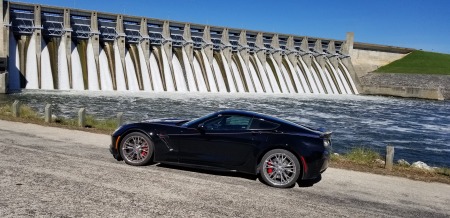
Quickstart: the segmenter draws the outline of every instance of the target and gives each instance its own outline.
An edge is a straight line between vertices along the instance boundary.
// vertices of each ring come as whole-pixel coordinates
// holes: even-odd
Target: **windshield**
[[[186,127],[188,127],[199,122],[206,120],[216,115],[217,113],[218,112],[215,112],[208,114],[202,117],[195,119],[192,120],[181,125],[181,126]]]

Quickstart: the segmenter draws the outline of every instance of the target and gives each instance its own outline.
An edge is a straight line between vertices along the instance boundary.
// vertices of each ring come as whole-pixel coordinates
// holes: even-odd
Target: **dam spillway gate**
[[[3,20],[2,31],[7,57],[8,85],[10,90],[31,89],[59,90],[128,91],[168,92],[257,93],[339,94],[358,94],[348,52],[350,44],[346,41],[307,37],[187,23],[90,11],[2,1]]]

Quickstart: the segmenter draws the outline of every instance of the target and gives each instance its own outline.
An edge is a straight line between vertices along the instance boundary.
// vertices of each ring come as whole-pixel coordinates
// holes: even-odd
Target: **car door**
[[[179,139],[179,146],[180,150],[179,157],[180,162],[185,163],[221,167],[230,167],[243,165],[252,153],[254,148],[253,133],[248,129],[251,123],[252,117],[248,116],[230,115],[222,115],[207,121],[202,124],[197,134],[187,134]]]

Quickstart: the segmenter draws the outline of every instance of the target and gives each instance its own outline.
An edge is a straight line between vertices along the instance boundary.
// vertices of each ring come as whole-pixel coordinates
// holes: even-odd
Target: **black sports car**
[[[312,181],[320,177],[322,172],[328,167],[331,145],[331,132],[326,132],[322,129],[314,129],[277,118],[253,112],[237,110],[227,110],[217,112],[192,120],[167,119],[153,120],[123,125],[112,134],[112,142],[110,150],[116,160],[123,160],[128,164],[138,166],[145,165],[153,162],[173,164],[194,167],[240,172],[257,175],[268,185],[281,188],[292,187],[299,180]]]

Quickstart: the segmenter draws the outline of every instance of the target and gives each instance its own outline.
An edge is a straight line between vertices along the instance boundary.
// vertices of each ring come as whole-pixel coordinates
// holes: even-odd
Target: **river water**
[[[126,122],[138,121],[146,119],[172,117],[192,119],[214,111],[225,109],[244,109],[275,116],[312,127],[324,127],[328,130],[333,131],[333,144],[334,152],[343,153],[354,147],[370,147],[384,154],[386,145],[395,145],[395,159],[405,159],[410,162],[421,161],[433,166],[443,166],[450,167],[450,115],[450,101],[439,101],[372,96],[350,95],[302,95],[268,94],[179,93],[118,92],[72,91],[45,91],[39,90],[7,95],[0,95],[0,102],[10,102],[18,100],[36,109],[42,114],[46,103],[54,104],[54,112],[57,116],[70,117],[76,117],[79,108],[85,107],[88,113],[100,118],[112,118],[119,112],[124,112]]]

